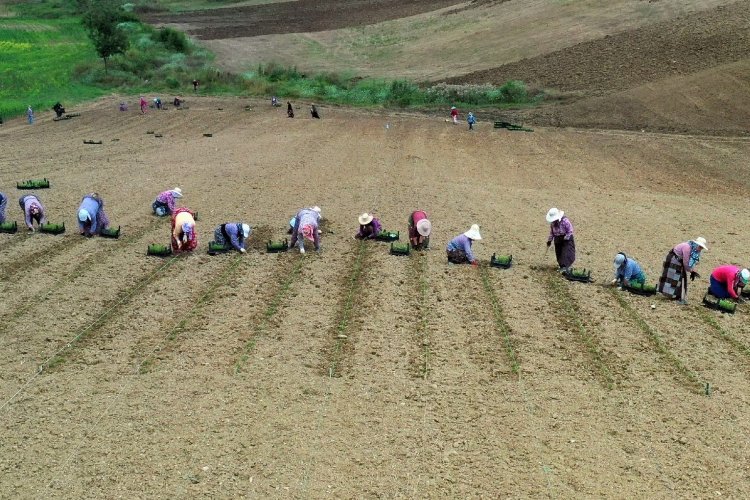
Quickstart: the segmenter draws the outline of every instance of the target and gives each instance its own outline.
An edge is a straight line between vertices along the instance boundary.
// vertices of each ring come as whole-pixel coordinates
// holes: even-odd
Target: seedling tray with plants
[[[505,269],[511,268],[513,257],[512,255],[496,255],[494,252],[490,260],[490,266]]]
[[[228,252],[233,248],[229,245],[222,245],[214,241],[210,241],[208,247],[208,255],[215,255],[224,253]]]
[[[707,307],[724,313],[735,314],[737,304],[733,301],[729,299],[720,299],[711,294],[707,292],[703,298],[703,304]]]
[[[17,189],[24,190],[41,189],[45,189],[50,187],[50,181],[46,178],[42,179],[33,179],[20,182],[17,182]]]
[[[171,246],[159,244],[149,244],[147,250],[147,255],[152,256],[166,257],[172,255],[172,251]]]
[[[102,229],[100,233],[101,236],[107,238],[118,239],[120,235],[121,229],[118,225],[117,229],[109,228]]]
[[[16,233],[18,229],[17,224],[14,220],[13,222],[6,222],[0,223],[0,233],[7,233],[12,234]]]
[[[398,231],[387,231],[383,230],[374,238],[378,241],[391,242],[399,240],[400,234]]]
[[[623,285],[623,289],[631,293],[638,295],[647,296],[651,296],[656,294],[657,290],[656,285],[636,282],[630,282],[629,285]]]
[[[60,224],[48,223],[44,223],[39,226],[39,231],[43,233],[53,234],[58,235],[56,234],[61,234],[65,232],[65,227],[64,223]]]
[[[390,248],[390,255],[407,256],[410,254],[410,247],[409,243],[398,243],[392,242]]]
[[[288,249],[288,239],[282,240],[269,240],[266,245],[267,253],[273,253],[286,252]]]
[[[571,281],[575,281],[588,283],[593,281],[591,277],[591,271],[586,269],[573,268],[569,271],[564,273],[563,276],[567,279]]]

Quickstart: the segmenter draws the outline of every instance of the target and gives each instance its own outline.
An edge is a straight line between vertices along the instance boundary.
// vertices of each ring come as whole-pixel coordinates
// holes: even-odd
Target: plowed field
[[[118,113],[114,97],[80,109],[81,117],[56,123],[44,116],[33,127],[14,120],[1,127],[0,187],[9,197],[8,218],[20,221],[15,181],[48,176],[53,188],[38,192],[53,222],[66,221],[66,235],[0,234],[0,498],[140,497],[584,497],[657,498],[750,496],[747,437],[750,432],[750,330],[747,305],[730,317],[699,306],[711,268],[724,262],[747,263],[743,195],[750,151],[750,139],[544,128],[531,133],[500,131],[481,121],[475,133],[426,117],[322,108],[322,120],[310,120],[303,108],[293,120],[267,104],[239,99],[189,99],[186,110]],[[657,279],[664,255],[674,244],[702,234],[709,240],[687,307],[608,289],[613,255],[622,249],[639,259],[651,279]],[[150,202],[160,190],[178,185],[185,191],[184,204],[198,211],[199,248],[194,254],[165,260],[144,255],[148,243],[168,241],[168,222],[150,216]],[[356,215],[375,210],[387,228],[404,232],[410,209],[427,209],[434,227],[432,250],[407,257],[389,256],[387,244],[355,242]],[[550,206],[560,206],[575,223],[579,266],[593,269],[594,284],[570,283],[558,276],[544,244],[548,228],[543,216]],[[298,207],[320,204],[326,221],[321,252],[265,254],[264,240],[285,237],[285,223]],[[123,227],[120,240],[82,239],[73,228],[79,197],[94,189],[103,196],[112,222]],[[447,265],[443,247],[473,223],[479,223],[483,237],[474,250],[485,264],[493,252],[514,254],[510,270]],[[215,224],[244,219],[256,228],[250,252],[209,257],[205,252]],[[103,145],[83,145],[83,139],[103,140]]]

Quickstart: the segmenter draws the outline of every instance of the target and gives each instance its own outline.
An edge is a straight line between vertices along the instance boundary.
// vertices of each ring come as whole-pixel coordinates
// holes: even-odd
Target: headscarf
[[[305,238],[311,241],[314,241],[314,234],[315,230],[314,226],[310,224],[305,224],[301,229],[302,232],[304,237]]]
[[[689,241],[690,249],[690,255],[688,263],[688,267],[692,269],[700,260],[700,251],[701,247],[694,241]]]

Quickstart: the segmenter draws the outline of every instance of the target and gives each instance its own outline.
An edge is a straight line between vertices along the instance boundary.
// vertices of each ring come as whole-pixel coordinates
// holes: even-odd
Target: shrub
[[[160,42],[169,50],[182,53],[188,53],[190,46],[188,39],[184,33],[168,27],[164,27],[157,32],[157,40]]]

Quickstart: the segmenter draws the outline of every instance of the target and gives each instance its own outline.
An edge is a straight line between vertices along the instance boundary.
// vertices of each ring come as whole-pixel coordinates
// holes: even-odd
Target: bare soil
[[[705,320],[705,314],[736,341],[750,345],[747,305],[731,316],[704,310],[698,303],[712,267],[728,262],[745,264],[744,209],[737,199],[747,187],[750,139],[737,137],[690,136],[620,131],[538,128],[533,134],[496,130],[481,117],[475,133],[427,116],[321,107],[322,120],[311,120],[302,108],[294,120],[262,101],[188,98],[189,110],[121,114],[117,95],[78,109],[82,116],[59,123],[42,116],[33,127],[15,119],[1,126],[0,187],[10,196],[9,217],[20,221],[15,181],[48,176],[53,188],[38,192],[53,219],[71,228],[65,235],[0,234],[0,474],[0,498],[139,497],[618,497],[622,498],[749,497],[747,438],[750,428],[750,357]],[[638,322],[605,287],[617,250],[636,256],[652,281],[657,278],[663,257],[674,244],[702,234],[710,245],[698,267],[703,277],[691,285],[690,305],[684,308],[663,299],[623,296]],[[168,222],[150,216],[150,202],[160,190],[180,185],[185,205],[198,211],[199,250],[172,261],[145,256],[147,243],[168,241]],[[410,209],[427,209],[433,224],[432,251],[394,258],[386,245],[373,242],[364,254],[353,239],[358,213],[374,210],[388,229],[404,231]],[[444,245],[474,223],[479,223],[483,237],[474,250],[485,264],[493,252],[514,254],[515,266],[508,270],[486,270],[520,364],[520,376],[515,375],[479,269],[446,264]],[[548,228],[543,216],[553,204],[565,210],[575,224],[579,266],[593,269],[594,284],[562,282],[544,245]],[[287,219],[298,207],[319,204],[328,222],[320,254],[265,254],[264,240],[284,238]],[[82,239],[72,229],[79,197],[94,189],[103,196],[112,222],[123,227],[120,240]],[[244,219],[257,229],[249,254],[205,255],[215,224]],[[657,334],[694,380],[661,353],[643,325]],[[355,294],[349,295],[358,257],[364,270]],[[103,145],[83,145],[83,139],[103,140]],[[336,358],[334,377],[326,370]]]

